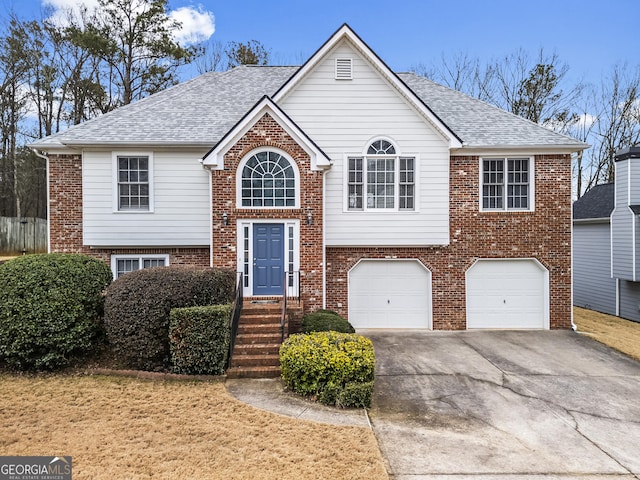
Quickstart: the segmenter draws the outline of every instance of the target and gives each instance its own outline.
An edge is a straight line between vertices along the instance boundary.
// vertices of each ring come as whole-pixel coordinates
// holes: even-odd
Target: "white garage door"
[[[431,274],[420,262],[411,260],[361,260],[349,273],[349,321],[356,328],[429,328],[431,310]]]
[[[548,328],[548,276],[543,266],[534,260],[478,260],[466,273],[466,296],[467,328],[541,329]]]

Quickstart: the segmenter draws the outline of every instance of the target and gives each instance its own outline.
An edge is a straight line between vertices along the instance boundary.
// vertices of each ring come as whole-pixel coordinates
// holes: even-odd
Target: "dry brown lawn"
[[[588,335],[598,341],[622,352],[636,359],[640,360],[640,323],[634,322],[617,317],[578,307],[574,307],[574,321],[578,327],[578,331]]]
[[[358,427],[341,427],[294,419],[259,410],[238,401],[229,395],[221,382],[152,381],[113,376],[41,376],[29,377],[0,375],[0,452],[4,455],[72,455],[74,479],[324,479],[388,479],[376,440],[370,430]]]

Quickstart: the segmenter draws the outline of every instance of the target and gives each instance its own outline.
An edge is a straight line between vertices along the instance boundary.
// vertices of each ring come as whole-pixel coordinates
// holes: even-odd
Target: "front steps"
[[[232,355],[231,365],[227,372],[227,378],[272,378],[280,376],[279,351],[282,340],[281,318],[282,312],[282,302],[264,303],[260,301],[252,301],[248,298],[244,301],[239,322],[237,334]]]

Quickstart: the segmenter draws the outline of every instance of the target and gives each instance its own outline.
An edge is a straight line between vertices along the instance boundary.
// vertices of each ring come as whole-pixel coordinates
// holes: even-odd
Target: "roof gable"
[[[308,137],[305,132],[301,129],[269,97],[265,95],[236,125],[227,132],[223,137],[202,159],[202,164],[215,170],[224,170],[224,156],[235,143],[244,135],[267,113],[310,155],[312,170],[323,170],[329,168],[331,164],[329,157]]]
[[[279,102],[295,89],[306,76],[313,70],[340,44],[346,41],[388,81],[390,85],[415,108],[449,143],[449,148],[462,148],[462,141],[444,122],[441,118],[432,111],[377,55],[347,24],[343,24],[280,88],[273,96],[274,102]]]

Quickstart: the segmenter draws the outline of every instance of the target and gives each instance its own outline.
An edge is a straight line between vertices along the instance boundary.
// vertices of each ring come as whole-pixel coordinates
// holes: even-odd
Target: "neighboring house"
[[[50,246],[51,252],[83,252],[109,262],[116,277],[131,270],[161,265],[210,265],[235,269],[242,273],[245,296],[275,298],[283,294],[285,272],[293,272],[285,282],[290,295],[301,297],[305,311],[326,307],[346,316],[358,328],[571,328],[571,154],[588,146],[412,73],[395,73],[345,24],[301,67],[241,66],[227,72],[211,72],[31,145],[49,158]]]
[[[615,171],[616,183],[595,186],[573,204],[573,277],[574,287],[573,304],[579,306],[640,322],[640,256],[636,256],[638,246],[639,230],[638,214],[640,214],[640,147],[631,147],[616,154]]]

